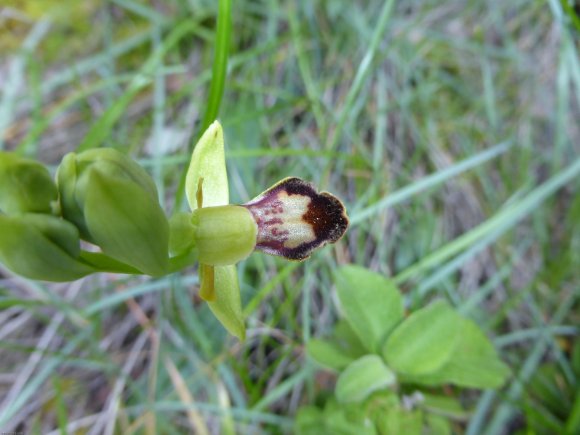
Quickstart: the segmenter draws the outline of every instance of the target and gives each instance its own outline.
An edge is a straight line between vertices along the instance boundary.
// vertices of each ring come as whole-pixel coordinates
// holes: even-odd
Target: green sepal
[[[235,266],[232,265],[228,266],[221,266],[215,267],[214,276],[215,300],[207,303],[216,317],[228,332],[241,340],[245,340],[246,332],[244,319],[242,311],[239,285],[238,281],[237,270]]]
[[[97,271],[95,269],[81,261],[78,257],[80,250],[80,241],[77,229],[71,223],[50,215],[29,214],[12,216],[0,215],[0,260],[7,268],[20,275],[30,279],[61,282],[72,281]]]
[[[204,133],[197,143],[194,149],[186,178],[186,194],[191,210],[195,210],[200,207],[197,201],[197,196],[200,179],[202,179],[203,207],[219,206],[228,204],[229,198],[228,182],[225,159],[223,129],[218,121],[214,121]]]
[[[94,241],[108,256],[134,267],[146,274],[157,276],[165,274],[167,270],[168,256],[169,226],[164,213],[157,201],[152,195],[130,180],[110,176],[92,168],[88,178],[90,188],[86,188],[84,210],[85,218],[88,230]]]
[[[38,162],[30,159],[26,159],[9,152],[0,152],[0,210],[7,214],[28,213],[51,213],[51,205],[57,198],[57,188],[50,175],[48,169]]]
[[[214,207],[205,207],[195,210],[192,217],[195,237],[195,243],[198,250],[200,263],[211,265],[227,265],[234,264],[248,257],[255,249],[258,229],[255,221],[250,211],[243,207],[234,205],[226,205]]]

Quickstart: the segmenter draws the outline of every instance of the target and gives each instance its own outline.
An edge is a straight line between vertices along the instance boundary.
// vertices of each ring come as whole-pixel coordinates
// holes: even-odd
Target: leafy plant
[[[442,387],[450,384],[460,387],[484,389],[501,387],[509,375],[509,369],[499,358],[493,346],[475,322],[459,315],[446,301],[438,300],[404,317],[403,296],[392,282],[378,274],[357,266],[344,266],[336,272],[335,279],[344,319],[340,321],[329,339],[312,339],[307,346],[309,356],[321,365],[338,373],[334,395],[322,408],[305,407],[298,412],[297,423],[300,433],[319,433],[322,429],[336,433],[420,433],[425,428],[435,433],[450,433],[449,417],[465,416],[465,412],[457,400],[443,394]]]

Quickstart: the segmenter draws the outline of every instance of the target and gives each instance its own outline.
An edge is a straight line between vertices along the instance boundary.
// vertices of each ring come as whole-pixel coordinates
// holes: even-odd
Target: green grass
[[[451,391],[471,413],[468,422],[453,422],[456,433],[499,433],[505,429],[549,433],[536,421],[554,422],[555,415],[531,387],[535,374],[553,362],[558,377],[577,390],[580,384],[571,367],[570,346],[580,344],[580,181],[580,70],[577,17],[565,1],[465,1],[346,2],[219,1],[200,0],[80,2],[66,3],[73,26],[51,3],[39,12],[34,1],[8,2],[9,14],[0,15],[0,79],[0,147],[37,157],[54,168],[66,152],[100,146],[116,147],[135,156],[154,175],[166,211],[184,209],[182,175],[195,139],[217,114],[225,129],[232,202],[246,202],[286,175],[301,176],[345,199],[353,226],[339,244],[323,249],[305,263],[288,263],[257,253],[238,266],[249,338],[242,344],[227,335],[196,295],[198,282],[195,268],[157,280],[104,274],[67,285],[36,284],[0,270],[0,426],[3,430],[45,434],[79,430],[95,433],[190,433],[194,426],[199,433],[290,433],[297,407],[313,403],[328,381],[305,356],[305,342],[329,332],[338,318],[332,271],[341,264],[360,264],[394,278],[406,295],[406,305],[415,310],[435,298],[446,298],[485,329],[514,373],[505,389],[480,393]],[[572,409],[561,383],[552,383],[563,409]],[[538,406],[538,420],[530,419],[529,402]]]

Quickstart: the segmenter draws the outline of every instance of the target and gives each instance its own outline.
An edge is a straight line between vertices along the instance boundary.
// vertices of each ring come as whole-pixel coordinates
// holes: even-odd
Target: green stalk
[[[224,92],[227,69],[231,30],[231,0],[220,0],[219,5],[217,21],[215,55],[212,70],[212,77],[207,104],[207,108],[205,112],[200,131],[197,138],[190,143],[190,153],[195,145],[200,136],[218,116],[218,115]]]
[[[217,118],[221,104],[224,92],[227,69],[231,30],[231,0],[219,0],[215,44],[215,54],[212,69],[212,76],[206,109],[202,122],[201,127],[197,134],[192,136],[189,146],[189,153],[190,155],[198,140],[213,121]],[[183,201],[185,190],[185,181],[188,168],[187,165],[183,171],[177,191],[175,204],[180,205]]]

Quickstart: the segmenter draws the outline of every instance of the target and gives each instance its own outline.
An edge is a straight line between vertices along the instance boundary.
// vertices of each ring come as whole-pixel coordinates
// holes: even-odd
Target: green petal
[[[216,298],[214,302],[208,302],[209,307],[216,317],[229,333],[241,340],[245,340],[245,325],[242,311],[240,293],[236,267],[232,265],[228,266],[221,266],[215,267],[214,278],[214,282]]]
[[[214,121],[204,133],[196,145],[193,152],[192,157],[186,178],[186,194],[191,210],[194,210],[200,207],[197,201],[197,193],[199,180],[203,179],[202,189],[203,193],[203,207],[225,205],[229,203],[228,181],[225,160],[223,131],[219,121]]]

